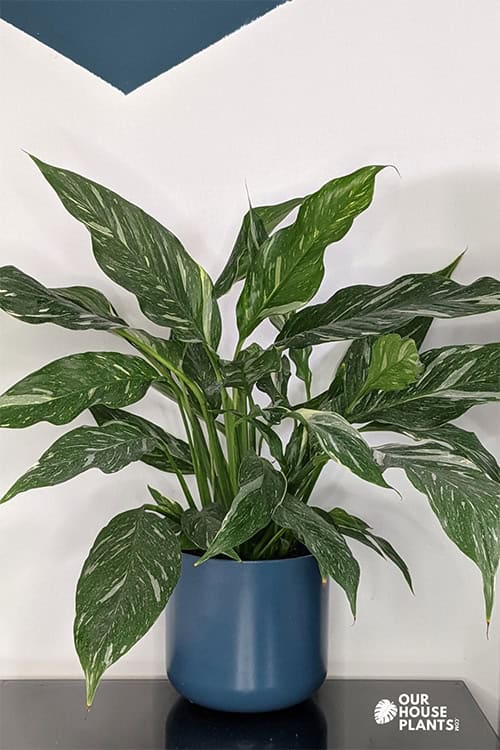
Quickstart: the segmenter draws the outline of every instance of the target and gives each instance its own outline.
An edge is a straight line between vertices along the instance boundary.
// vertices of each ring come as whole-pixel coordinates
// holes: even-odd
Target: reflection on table
[[[194,705],[183,699],[179,698],[169,712],[166,724],[165,750],[327,750],[327,720],[321,708],[313,701],[309,700],[293,708],[271,713],[235,714],[212,711]]]

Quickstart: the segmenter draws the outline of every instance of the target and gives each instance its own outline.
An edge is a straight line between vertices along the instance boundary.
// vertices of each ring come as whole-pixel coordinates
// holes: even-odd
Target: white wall
[[[214,277],[222,266],[246,206],[245,179],[255,203],[280,200],[315,188],[326,180],[367,163],[396,163],[402,179],[389,169],[379,177],[374,206],[358,221],[346,240],[328,251],[328,283],[320,296],[349,283],[381,283],[403,273],[439,268],[466,247],[470,248],[456,275],[463,282],[485,274],[500,276],[499,11],[498,2],[370,0],[294,0],[126,97],[98,79],[5,23],[0,25],[3,62],[1,139],[3,181],[0,261],[14,263],[49,285],[77,283],[99,286],[133,322],[142,320],[133,298],[106,279],[93,262],[86,232],[66,214],[21,148],[96,179],[135,201],[170,227]],[[390,480],[404,492],[404,501],[331,468],[318,491],[321,501],[338,503],[370,520],[406,557],[414,576],[416,598],[411,597],[397,571],[360,549],[356,551],[363,567],[358,622],[353,628],[343,595],[334,589],[332,599],[330,674],[340,676],[463,677],[494,724],[498,699],[499,607],[487,642],[484,632],[480,577],[474,566],[446,539],[425,500],[396,471]],[[79,676],[71,635],[74,587],[82,563],[96,534],[114,513],[143,502],[146,481],[174,494],[176,482],[139,463],[112,477],[91,472],[60,487],[28,493],[0,509],[0,676]],[[105,333],[67,331],[50,326],[29,326],[2,315],[0,322],[1,390],[43,364],[71,352],[118,347]],[[0,431],[1,488],[7,488],[65,428],[43,424],[26,431]],[[162,621],[109,675],[147,676],[163,674],[163,626]],[[489,342],[498,338],[498,315],[436,323],[430,343]],[[499,455],[499,405],[475,408],[459,423],[477,431],[488,448]],[[177,430],[174,409],[149,396],[137,409]],[[323,377],[326,381],[331,363],[322,350]],[[223,301],[229,312],[234,296]]]

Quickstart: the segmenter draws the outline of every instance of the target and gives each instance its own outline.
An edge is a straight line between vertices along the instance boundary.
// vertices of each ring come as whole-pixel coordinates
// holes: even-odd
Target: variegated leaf
[[[111,279],[136,295],[142,310],[154,323],[175,329],[178,339],[190,342],[204,342],[216,349],[219,341],[221,329],[220,313],[213,292],[213,285],[208,275],[188,254],[176,236],[139,208],[112,191],[90,180],[72,172],[46,164],[33,157],[41,172],[54,189],[69,213],[85,225],[91,234],[94,254],[99,265]]]
[[[208,549],[219,529],[226,513],[223,507],[218,504],[214,504],[200,510],[194,509],[189,509],[184,512],[181,518],[181,528],[185,535],[195,544],[198,549],[203,550]]]
[[[183,373],[191,382],[196,384],[202,391],[211,409],[215,410],[220,409],[222,384],[219,377],[214,368],[212,360],[217,357],[213,354],[211,359],[208,355],[205,347],[200,344],[185,344],[183,348],[182,369]]]
[[[26,427],[45,420],[54,424],[65,424],[73,419],[86,408],[98,404],[114,407],[126,406],[142,398],[153,381],[158,377],[158,373],[145,361],[137,357],[114,352],[89,352],[68,356],[55,361],[29,375],[7,390],[0,398],[0,426],[14,428]]]
[[[222,506],[218,504],[213,504],[200,510],[194,509],[189,509],[184,512],[181,518],[181,525],[182,531],[186,538],[195,545],[195,549],[207,550],[218,532],[225,516],[226,512]],[[240,557],[232,550],[225,550],[223,554],[235,560],[240,561]]]
[[[446,424],[430,429],[415,429],[373,422],[364,427],[362,431],[371,431],[396,432],[410,437],[417,441],[428,441],[441,444],[443,450],[455,455],[460,456],[474,464],[478,470],[493,480],[500,483],[500,467],[496,459],[482,444],[475,434],[465,430],[453,424]]]
[[[330,458],[345,466],[362,479],[382,487],[390,488],[384,479],[381,471],[373,456],[371,448],[360,433],[343,417],[333,412],[300,409],[290,415],[294,414],[305,423],[309,431],[315,438],[326,455]]]
[[[57,485],[93,468],[97,468],[106,473],[117,472],[132,462],[139,460],[146,454],[154,449],[157,440],[154,436],[145,434],[143,430],[133,425],[120,422],[111,422],[100,427],[79,427],[67,433],[57,440],[25,474],[21,476],[1,499],[0,503],[6,502],[18,494],[33,489]]]
[[[184,512],[184,508],[176,501],[166,497],[158,490],[148,485],[148,489],[155,502],[162,511],[168,516],[170,520],[178,524],[180,530],[180,521],[181,517]]]
[[[347,596],[354,618],[356,614],[356,598],[360,573],[359,566],[352,554],[342,535],[337,531],[334,525],[321,518],[312,508],[288,493],[283,500],[276,508],[273,513],[273,521],[283,528],[289,529],[307,548],[317,560],[322,578],[326,580],[330,576],[343,588]]]
[[[69,329],[81,330],[88,329],[111,329],[127,325],[119,317],[109,301],[98,291],[88,287],[47,288],[34,279],[13,266],[0,267],[0,308],[17,319],[34,324],[38,324],[50,322]]]
[[[245,339],[261,321],[268,317],[296,310],[308,302],[319,288],[324,275],[323,254],[328,245],[339,240],[347,233],[356,217],[370,205],[373,194],[375,178],[382,166],[366,166],[349,175],[334,179],[304,200],[299,210],[297,219],[293,224],[275,233],[259,249],[248,271],[245,284],[237,305],[237,317],[240,336]]]
[[[421,355],[424,372],[417,382],[400,391],[390,392],[377,391],[366,394],[351,410],[350,416],[351,421],[360,423],[372,420],[419,429],[423,429],[440,425],[458,417],[474,405],[494,401],[500,400],[500,343],[453,346],[427,351]]]
[[[334,410],[349,418],[356,406],[366,394],[376,390],[385,391],[401,390],[417,379],[423,368],[414,340],[410,339],[403,340],[398,334],[387,334],[379,337],[366,337],[355,340],[347,351],[327,392],[315,397],[312,401],[317,408]]]
[[[340,533],[345,536],[352,538],[368,547],[385,559],[387,559],[395,564],[401,572],[411,591],[413,592],[413,585],[410,573],[406,564],[394,548],[388,541],[372,532],[370,527],[366,522],[359,518],[350,514],[342,508],[334,508],[328,511],[318,508],[313,508],[325,518],[334,524]]]
[[[350,404],[354,402],[361,386],[365,379],[370,357],[372,337],[364,337],[353,340],[336,371],[334,379],[327,390],[311,399],[305,404],[306,408],[325,409],[330,409],[344,415]],[[419,350],[422,345],[433,321],[433,317],[417,317],[411,319],[393,331],[403,338],[412,338]],[[461,253],[449,265],[433,273],[449,279],[465,253]],[[310,352],[311,347],[306,347],[302,349],[290,349],[290,355],[299,352]]]
[[[268,374],[278,371],[281,365],[281,356],[278,350],[274,347],[264,350],[261,346],[256,343],[252,343],[249,347],[241,351],[233,361],[224,362],[224,385],[242,388],[249,388],[261,378]]]
[[[344,288],[334,294],[327,302],[306,308],[290,317],[277,339],[279,345],[295,348],[344,339],[351,339],[393,331],[417,316],[444,318],[461,317],[500,309],[500,281],[487,277],[479,279],[466,287],[438,274],[409,274],[381,287],[362,285]]]
[[[481,471],[473,461],[456,452],[449,451],[444,445],[432,441],[416,445],[382,445],[375,450],[383,468],[395,467],[403,468],[409,480],[418,490],[427,495],[432,509],[436,515],[444,531],[463,553],[476,563],[482,573],[487,621],[490,621],[494,597],[494,580],[500,557],[500,483],[492,480]]]
[[[310,357],[312,353],[312,347],[306,347],[299,349],[290,349],[289,354],[291,359],[294,363],[296,368],[296,376],[305,383],[306,394],[309,394],[311,388],[312,378],[312,374],[309,362]]]
[[[174,467],[184,474],[192,474],[194,471],[189,443],[168,433],[157,425],[142,417],[120,409],[113,409],[100,405],[95,405],[90,410],[98,425],[103,425],[110,422],[117,421],[131,425],[142,431],[145,437],[153,438],[154,442],[150,450],[142,456],[140,460],[149,465],[166,472],[174,472]]]
[[[289,353],[290,359],[294,362],[296,370],[296,376],[304,382],[307,396],[309,396],[312,380],[312,373],[309,365],[309,361],[312,351],[312,347],[305,347],[297,349],[290,349]],[[278,331],[281,331],[291,314],[278,314],[270,317],[270,321]]]
[[[366,378],[362,386],[360,395],[374,390],[391,391],[400,390],[416,380],[422,371],[422,367],[414,339],[403,339],[397,334],[387,334],[375,338],[372,344]]]
[[[393,329],[393,333],[397,333],[403,338],[412,338],[420,350],[434,319],[433,317],[418,316],[407,321],[397,328]],[[445,278],[450,278],[462,259],[466,251],[461,253],[446,266],[432,273]]]
[[[74,628],[75,645],[85,674],[87,689],[87,705],[91,705],[102,674],[134,645],[150,628],[164,609],[180,575],[181,559],[179,543],[167,520],[143,508],[137,508],[118,515],[99,533],[84,565],[78,583],[76,595],[76,612]]]
[[[275,469],[268,461],[252,453],[245,455],[240,467],[239,482],[240,488],[230,507],[219,530],[212,541],[207,551],[196,564],[200,564],[209,558],[237,547],[249,539],[271,521],[272,512],[282,500],[286,491],[286,480],[283,474]]]
[[[254,252],[283,219],[296,207],[302,203],[303,198],[295,198],[280,204],[250,208],[243,220],[242,224],[229,259],[221,274],[217,280],[214,287],[215,293],[218,298],[227,293],[235,283],[245,277],[254,254]]]

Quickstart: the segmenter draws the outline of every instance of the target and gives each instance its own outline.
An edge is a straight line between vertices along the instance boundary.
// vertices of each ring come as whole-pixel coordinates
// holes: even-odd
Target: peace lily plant
[[[142,506],[119,514],[99,533],[83,567],[76,591],[75,645],[86,677],[89,705],[103,673],[147,632],[164,608],[181,572],[181,550],[198,553],[198,565],[217,555],[246,561],[292,557],[305,547],[315,556],[323,579],[330,577],[343,588],[354,615],[360,570],[347,541],[354,539],[397,565],[411,588],[411,578],[405,563],[390,543],[373,532],[368,523],[337,506],[327,510],[307,504],[323,467],[330,459],[350,469],[359,479],[390,490],[383,473],[392,466],[403,469],[412,485],[425,494],[445,533],[478,567],[482,575],[487,621],[491,615],[499,553],[500,466],[475,435],[451,423],[473,406],[500,398],[500,343],[464,344],[426,350],[425,338],[433,319],[466,316],[500,309],[500,281],[485,277],[463,286],[450,279],[459,259],[438,272],[406,275],[382,286],[357,285],[339,290],[325,302],[308,306],[324,279],[323,254],[329,245],[342,239],[357,216],[370,205],[380,166],[368,166],[331,181],[312,194],[276,205],[248,209],[229,259],[215,285],[171,232],[126,199],[88,179],[33,159],[70,214],[89,229],[95,260],[106,275],[136,296],[144,316],[171,331],[163,338],[129,326],[100,291],[86,287],[48,288],[11,265],[0,270],[0,308],[23,321],[35,324],[49,322],[73,330],[105,330],[129,343],[136,353],[88,352],[61,357],[14,384],[0,399],[0,426],[11,428],[27,427],[43,420],[61,426],[85,411],[97,424],[77,427],[60,437],[4,495],[2,503],[27,490],[56,485],[94,467],[108,474],[138,460],[177,477],[185,504],[165,496],[161,490],[149,488],[151,497]],[[168,433],[160,426],[122,409],[140,400],[152,387],[177,405],[186,433],[183,438]],[[327,390],[313,394],[310,357],[313,346],[343,340],[352,341]],[[230,361],[218,354],[222,323],[217,300],[242,279],[244,283],[235,311],[240,340]],[[277,330],[276,342],[266,349],[248,339],[267,318]],[[364,436],[381,430],[405,439],[371,448]],[[291,403],[287,390],[292,372],[303,383],[303,402]],[[287,419],[293,427],[285,446],[280,425]],[[297,218],[285,228],[275,228],[298,206]]]

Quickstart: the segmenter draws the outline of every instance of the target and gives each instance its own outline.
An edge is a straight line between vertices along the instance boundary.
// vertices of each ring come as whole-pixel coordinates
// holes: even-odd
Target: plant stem
[[[255,556],[261,559],[263,558],[268,549],[270,549],[275,542],[279,539],[286,533],[287,529],[281,528],[273,535],[269,541],[265,542],[264,546],[260,550],[258,547],[255,551]]]
[[[170,464],[172,469],[176,475],[188,503],[191,508],[196,509],[197,507],[193,497],[191,493],[184,477],[180,471],[174,460],[172,455],[168,449],[164,448],[164,451]]]

